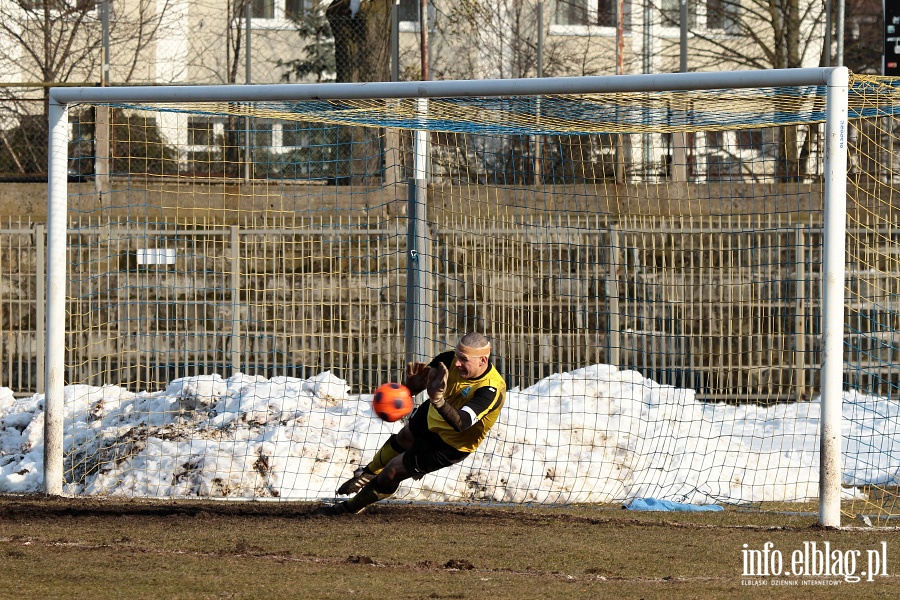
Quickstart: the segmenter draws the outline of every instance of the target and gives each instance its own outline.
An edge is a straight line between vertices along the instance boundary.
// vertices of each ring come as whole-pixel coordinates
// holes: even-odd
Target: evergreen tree
[[[334,40],[329,23],[321,3],[317,3],[311,10],[303,11],[300,16],[292,19],[298,34],[305,44],[302,48],[304,58],[298,58],[291,60],[277,60],[277,66],[288,69],[281,74],[281,80],[288,83],[292,79],[299,81],[305,80],[311,76],[315,76],[315,82],[329,82],[335,80],[335,47]]]

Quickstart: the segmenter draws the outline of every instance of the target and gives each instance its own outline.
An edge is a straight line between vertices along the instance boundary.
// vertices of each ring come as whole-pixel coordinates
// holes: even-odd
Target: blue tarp
[[[665,500],[660,500],[651,498],[643,499],[633,499],[629,504],[622,507],[631,510],[656,511],[723,511],[723,507],[715,504],[705,505],[688,504]]]

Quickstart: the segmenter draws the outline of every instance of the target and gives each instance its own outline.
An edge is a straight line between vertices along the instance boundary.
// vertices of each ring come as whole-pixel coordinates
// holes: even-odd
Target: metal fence
[[[0,86],[0,180],[33,180],[46,179],[47,162],[48,125],[44,108],[43,87]]]
[[[498,231],[463,222],[458,228],[433,231],[433,345],[453,344],[455,331],[478,328],[495,339],[495,359],[511,385],[528,386],[545,376],[603,362],[636,369],[659,382],[694,389],[707,400],[766,402],[808,398],[817,393],[819,370],[821,231],[818,224],[800,224],[774,219],[667,219],[642,217],[611,221],[528,223]],[[359,392],[401,374],[404,351],[405,224],[334,219],[299,225],[248,220],[238,225],[154,223],[73,223],[70,232],[70,264],[75,270],[69,284],[66,380],[100,385],[124,382],[131,388],[156,389],[177,377],[210,372],[308,376],[330,369]],[[0,231],[2,332],[0,384],[23,396],[43,389],[43,225],[9,220]],[[862,387],[879,393],[897,385],[898,376],[891,367],[893,347],[888,341],[879,347],[856,347],[871,360]],[[880,271],[849,272],[847,286],[899,293],[897,280]],[[848,338],[873,339],[864,325],[874,306],[849,306]],[[870,234],[888,246],[900,235],[893,229]]]

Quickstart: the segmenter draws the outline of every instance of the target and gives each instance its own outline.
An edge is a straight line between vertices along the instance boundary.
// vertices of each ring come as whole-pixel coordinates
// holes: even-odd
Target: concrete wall
[[[618,216],[636,215],[685,217],[794,212],[802,216],[822,211],[822,189],[820,184],[739,185],[735,184],[605,184],[505,188],[463,183],[445,184],[437,183],[429,189],[429,203],[435,210],[476,211],[476,204],[484,211],[485,202],[497,215],[526,208],[530,211],[589,210],[591,214]],[[161,179],[139,184],[114,181],[110,198],[102,200],[96,194],[92,183],[69,183],[70,208],[82,210],[105,209],[103,215],[122,214],[139,204],[143,210],[158,208],[160,218],[217,217],[208,210],[211,205],[239,207],[243,211],[274,214],[310,210],[338,215],[358,213],[368,206],[402,211],[406,201],[406,186],[402,184],[388,188],[313,185],[274,181],[251,184],[201,183]],[[47,214],[47,185],[42,182],[28,183],[0,183],[0,218],[27,217],[36,222],[45,222]],[[851,188],[851,200],[873,198],[871,192]],[[222,220],[228,221],[228,211],[220,211]],[[109,206],[131,208],[105,208]]]

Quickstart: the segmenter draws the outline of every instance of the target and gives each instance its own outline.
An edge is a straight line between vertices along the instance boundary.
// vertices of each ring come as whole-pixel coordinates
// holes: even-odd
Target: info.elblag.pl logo
[[[750,548],[748,544],[743,544],[742,557],[742,585],[836,585],[842,582],[855,583],[862,581],[873,581],[878,577],[888,576],[887,542],[883,541],[875,548],[855,549],[843,549],[829,542],[804,541],[802,547],[784,553],[768,540],[758,549]]]

